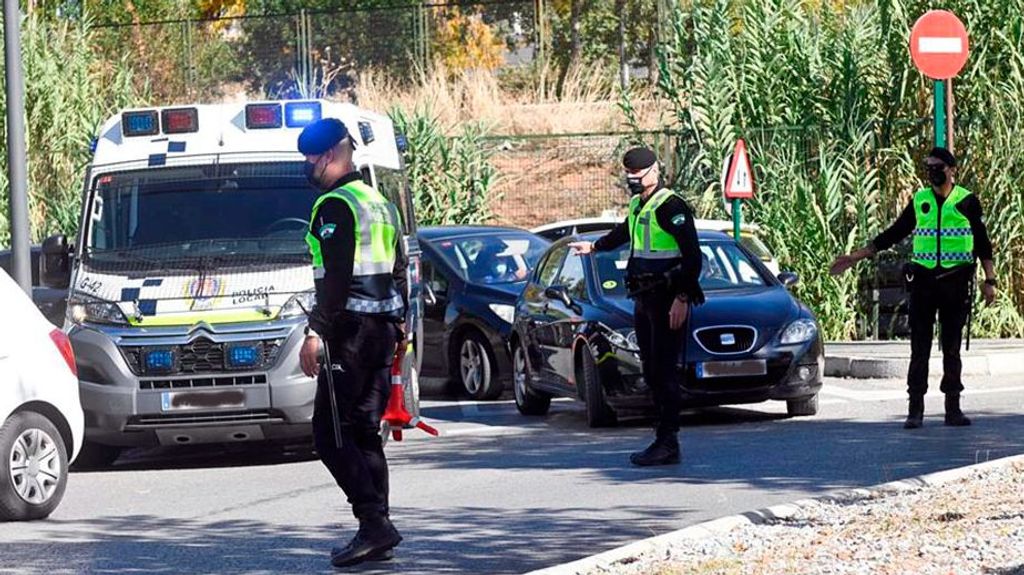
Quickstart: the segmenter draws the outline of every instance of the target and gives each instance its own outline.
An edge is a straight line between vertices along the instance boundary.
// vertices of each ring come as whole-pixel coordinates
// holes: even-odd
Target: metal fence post
[[[21,14],[18,0],[5,0],[3,5],[5,56],[8,154],[8,171],[12,260],[12,275],[22,289],[31,296],[32,288],[30,245],[30,225],[28,209],[27,168],[25,145],[25,112],[20,25]]]

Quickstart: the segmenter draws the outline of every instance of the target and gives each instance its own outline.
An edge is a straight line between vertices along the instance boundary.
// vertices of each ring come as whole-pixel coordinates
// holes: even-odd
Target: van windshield
[[[304,263],[309,257],[304,239],[311,209],[317,195],[304,178],[301,161],[272,163],[243,163],[172,167],[102,174],[94,179],[88,226],[87,256],[91,262],[167,264],[178,261],[190,266],[194,261],[203,259],[219,265],[266,263]]]

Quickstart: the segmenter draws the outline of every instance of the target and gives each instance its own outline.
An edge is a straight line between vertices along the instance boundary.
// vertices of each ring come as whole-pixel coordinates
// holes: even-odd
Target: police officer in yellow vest
[[[317,303],[310,314],[307,335],[300,352],[301,367],[308,376],[319,375],[313,418],[314,443],[321,459],[346,495],[360,526],[349,545],[332,551],[332,564],[341,567],[368,561],[389,560],[401,537],[390,520],[388,469],[379,429],[390,391],[389,368],[397,342],[401,340],[407,306],[406,259],[398,211],[395,206],[362,179],[352,160],[356,144],[343,123],[336,119],[324,119],[307,126],[299,136],[298,149],[306,158],[305,171],[310,183],[323,192],[315,202],[306,239],[312,254]],[[331,365],[320,370],[321,349],[326,348]],[[340,421],[341,446],[336,439],[334,413]],[[331,369],[334,391],[328,389],[327,369]]]
[[[975,260],[980,258],[985,276],[982,291],[986,304],[992,304],[996,295],[992,248],[982,216],[981,204],[974,194],[954,183],[958,161],[946,148],[935,147],[924,161],[931,186],[918,191],[893,225],[878,236],[866,247],[838,258],[831,266],[833,276],[842,273],[859,261],[891,247],[913,232],[913,254],[910,269],[911,285],[909,318],[912,348],[908,379],[909,409],[904,428],[913,429],[923,426],[924,398],[928,388],[928,366],[936,314],[941,325],[941,345],[943,352],[943,375],[940,388],[945,395],[945,424],[951,426],[968,426],[972,421],[961,412],[960,397],[962,390],[960,349],[963,329],[967,319],[972,296],[969,287],[976,271]]]
[[[699,246],[693,213],[683,198],[664,186],[654,152],[646,148],[633,148],[623,156],[627,185],[632,195],[626,220],[594,243],[574,242],[571,246],[579,254],[616,249],[629,241],[631,253],[627,266],[627,283],[635,301],[635,328],[645,381],[651,389],[658,412],[658,422],[655,441],[644,450],[631,455],[631,463],[640,466],[672,464],[680,462],[680,451],[677,437],[682,399],[683,370],[678,369],[689,333],[686,327],[691,306],[703,303],[704,297],[699,280],[703,260]]]

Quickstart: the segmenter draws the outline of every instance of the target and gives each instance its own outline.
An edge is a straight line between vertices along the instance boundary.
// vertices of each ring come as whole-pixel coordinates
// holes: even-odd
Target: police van
[[[415,216],[401,157],[404,142],[388,117],[348,104],[311,100],[132,109],[112,117],[102,126],[86,176],[77,241],[54,235],[43,242],[42,282],[69,290],[65,327],[75,350],[86,429],[82,462],[88,465],[110,464],[125,447],[271,440],[287,442],[308,440],[316,383],[301,372],[298,357],[306,316],[314,301],[313,275],[305,237],[317,192],[307,183],[296,144],[301,128],[325,116],[345,122],[355,142],[354,160],[365,181],[377,188],[400,209],[409,256],[410,307],[407,327],[414,344],[422,334],[419,289],[420,252],[415,237]],[[407,409],[418,414],[417,353],[409,355],[403,368]]]

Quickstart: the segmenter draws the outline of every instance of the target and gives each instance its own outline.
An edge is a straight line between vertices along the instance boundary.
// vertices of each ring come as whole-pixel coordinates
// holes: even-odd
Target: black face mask
[[[946,183],[947,177],[943,166],[929,166],[927,169],[927,173],[928,179],[933,186],[939,187]]]
[[[304,174],[309,184],[319,190],[323,190],[323,185],[320,179],[316,172],[319,162],[315,163],[305,162],[303,168]],[[323,171],[321,170],[321,176]]]
[[[634,196],[642,194],[645,190],[645,186],[642,182],[643,178],[654,168],[652,167],[642,174],[634,176],[630,175],[626,175],[626,184],[630,194]]]

